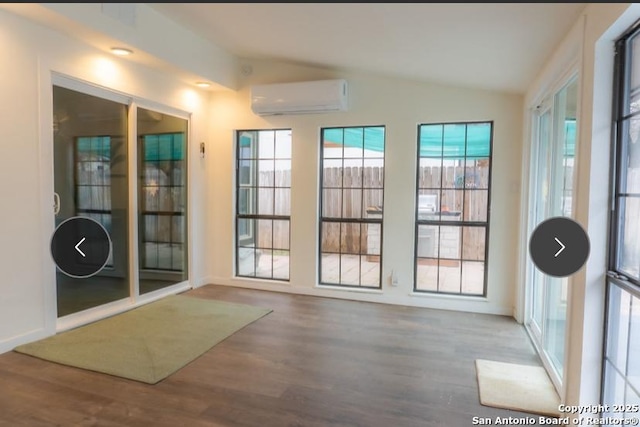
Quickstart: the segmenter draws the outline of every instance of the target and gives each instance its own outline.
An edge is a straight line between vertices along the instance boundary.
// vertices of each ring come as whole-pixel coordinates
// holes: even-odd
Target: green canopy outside
[[[490,157],[492,132],[490,123],[427,124],[420,126],[420,157],[435,158],[445,157],[454,159],[459,158],[477,159]],[[324,143],[330,143],[379,152],[384,152],[385,140],[385,127],[347,127],[345,128],[328,128],[323,130]],[[574,118],[565,121],[565,156],[573,157],[575,152],[576,122]],[[251,138],[241,137],[240,142],[241,146],[250,144]]]
[[[251,146],[253,140],[250,136],[242,135],[241,135],[239,139],[239,143],[241,147],[247,147]]]
[[[576,119],[569,119],[565,121],[565,136],[564,153],[564,157],[575,157],[576,130]]]
[[[77,137],[77,148],[78,154],[80,154],[91,157],[98,157],[104,159],[111,159],[111,140],[110,136],[97,136],[95,137]]]
[[[384,127],[348,127],[346,128],[332,128],[324,129],[323,133],[324,143],[328,142],[355,148],[363,148],[367,150],[378,152],[384,152],[385,136]]]
[[[184,152],[185,146],[183,133],[169,133],[167,134],[158,134],[144,135],[143,139],[144,143],[144,161],[150,161],[175,160],[180,160],[184,159]],[[99,136],[95,137],[77,137],[77,149],[79,154],[83,154],[91,156],[98,156],[107,159],[111,158],[111,136]]]
[[[146,135],[144,137],[144,161],[179,160],[184,159],[184,133],[172,133],[168,134]]]
[[[455,158],[487,158],[490,153],[491,127],[490,123],[454,124],[420,125],[420,156],[438,158],[442,157]],[[379,152],[384,152],[385,127],[354,127],[352,128],[330,128],[324,130],[324,142],[330,142],[341,145]]]
[[[420,125],[420,157],[435,158],[439,158],[443,157],[456,159],[465,158],[471,159],[486,158],[490,156],[491,152],[491,133],[492,131],[490,123],[473,123],[469,124],[452,124]]]

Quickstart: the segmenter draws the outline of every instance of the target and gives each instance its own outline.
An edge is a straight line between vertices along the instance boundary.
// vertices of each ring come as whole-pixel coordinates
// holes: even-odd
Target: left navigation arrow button
[[[78,247],[87,239],[83,237],[74,247],[80,254],[82,257],[86,257],[85,253]]]
[[[71,217],[61,222],[56,228],[51,239],[50,249],[54,262],[60,271],[70,277],[79,279],[88,278],[101,271],[106,265],[111,256],[112,246],[109,234],[102,224],[88,217]]]

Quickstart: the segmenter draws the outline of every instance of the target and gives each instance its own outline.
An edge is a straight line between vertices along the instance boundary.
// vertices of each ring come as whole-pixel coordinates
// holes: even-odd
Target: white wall
[[[212,95],[210,115],[213,147],[208,152],[208,221],[208,282],[228,285],[407,305],[512,315],[516,276],[515,271],[519,205],[522,105],[522,97],[518,95],[438,85],[266,61],[244,61],[253,67],[253,74],[241,78],[239,92]],[[475,121],[494,120],[494,140],[489,255],[488,292],[486,299],[429,295],[413,295],[415,183],[417,124],[430,122]],[[381,291],[338,290],[317,287],[317,231],[319,130],[322,126],[386,125],[385,191],[383,269],[383,286]],[[291,271],[289,283],[276,283],[263,280],[234,278],[233,256],[234,248],[234,129],[290,128],[292,132]],[[349,84],[350,111],[337,113],[260,118],[250,111],[249,88],[252,84],[313,80],[326,78],[346,78]],[[399,285],[391,288],[388,277],[393,269],[397,274]]]
[[[49,242],[54,225],[52,210],[53,198],[52,116],[51,71],[115,90],[133,97],[150,101],[150,105],[165,106],[192,113],[190,157],[191,226],[196,230],[204,228],[205,212],[204,207],[205,163],[199,159],[197,142],[206,140],[208,133],[208,94],[179,82],[172,77],[126,60],[114,57],[78,41],[0,9],[0,49],[3,53],[0,69],[0,144],[2,148],[0,159],[0,195],[2,202],[0,230],[0,352],[6,351],[19,344],[54,333],[56,318],[51,316],[55,308],[55,269],[49,253]],[[192,234],[192,283],[202,284],[204,261],[204,236],[197,232]]]
[[[145,3],[0,3],[0,8],[11,11],[74,38],[80,39],[98,49],[107,52],[114,46],[128,47],[137,53],[129,60],[169,73],[188,84],[201,80],[210,81],[215,88],[235,88],[237,83],[236,58],[216,45],[175,22]]]

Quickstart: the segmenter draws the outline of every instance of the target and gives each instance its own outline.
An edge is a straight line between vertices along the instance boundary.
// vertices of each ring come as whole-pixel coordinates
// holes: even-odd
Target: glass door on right
[[[534,120],[535,130],[531,154],[531,177],[528,230],[530,235],[540,223],[552,217],[563,216],[572,217],[572,186],[575,170],[574,164],[576,139],[577,79],[574,77],[551,97],[539,107]],[[568,278],[553,277],[542,273],[528,258],[527,273],[527,315],[526,324],[538,352],[549,375],[559,392],[563,382],[567,309]]]
[[[186,149],[188,122],[185,118],[178,117],[139,107],[137,111],[138,173],[139,268],[138,273],[140,295],[147,294],[186,281],[188,277],[187,252],[187,162]]]

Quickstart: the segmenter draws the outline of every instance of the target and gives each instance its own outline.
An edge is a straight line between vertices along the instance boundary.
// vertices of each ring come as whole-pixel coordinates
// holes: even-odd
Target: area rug
[[[154,385],[183,367],[210,349],[215,345],[244,327],[270,313],[270,309],[179,295],[173,295],[121,314],[38,341],[16,347],[15,351],[62,364],[130,379]]]
[[[560,403],[559,397],[552,383],[543,367],[523,365],[492,361],[477,359],[476,366],[480,400],[482,405],[554,417],[559,417],[558,407]]]

